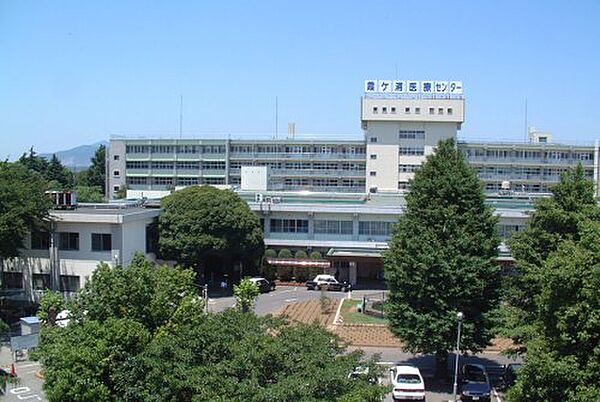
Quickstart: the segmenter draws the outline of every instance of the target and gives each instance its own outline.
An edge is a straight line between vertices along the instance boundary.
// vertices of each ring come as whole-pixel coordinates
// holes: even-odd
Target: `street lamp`
[[[458,375],[459,357],[460,340],[461,332],[461,326],[464,315],[462,312],[457,312],[457,319],[458,322],[457,327],[457,339],[456,346],[455,369],[454,375],[453,394],[453,401],[456,402],[457,400],[457,379]]]

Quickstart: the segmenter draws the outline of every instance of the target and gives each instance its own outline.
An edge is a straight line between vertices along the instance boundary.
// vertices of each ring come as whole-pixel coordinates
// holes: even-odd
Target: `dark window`
[[[48,250],[50,242],[50,234],[47,232],[32,232],[31,237],[31,250]]]
[[[112,248],[111,234],[92,233],[92,251],[110,251]]]
[[[23,289],[23,274],[20,272],[2,272],[2,289]]]
[[[43,290],[50,289],[51,287],[51,279],[50,274],[33,274],[32,277],[32,281],[33,289],[36,290]]]
[[[80,289],[80,277],[78,276],[66,275],[61,275],[60,278],[60,290],[64,292],[74,292]]]
[[[59,232],[59,250],[79,250],[79,233],[75,232]]]
[[[294,219],[270,219],[270,231],[273,233],[308,233],[308,220]]]

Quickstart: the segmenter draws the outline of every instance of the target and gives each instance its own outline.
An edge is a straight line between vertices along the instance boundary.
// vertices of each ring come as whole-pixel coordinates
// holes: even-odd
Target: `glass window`
[[[67,275],[61,275],[60,278],[60,290],[64,292],[74,292],[80,289],[80,278],[79,276]]]
[[[51,279],[50,274],[35,274],[35,272],[32,276],[32,285],[34,290],[43,290],[50,289],[51,287]]]
[[[92,251],[111,251],[112,247],[112,243],[111,234],[97,233],[92,233]]]
[[[308,233],[308,220],[296,219],[270,219],[270,231],[273,233]]]
[[[6,271],[2,273],[2,289],[23,289],[23,274],[20,272],[6,272]]]
[[[50,234],[47,232],[32,232],[31,237],[31,250],[48,250],[50,243]]]
[[[59,250],[79,250],[79,233],[75,232],[59,232]]]

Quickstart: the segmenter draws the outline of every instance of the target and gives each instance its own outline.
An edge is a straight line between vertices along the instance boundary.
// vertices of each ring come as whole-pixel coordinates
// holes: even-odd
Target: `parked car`
[[[394,401],[402,401],[406,400],[415,401],[426,401],[425,387],[422,375],[417,367],[404,365],[398,365],[390,369],[390,378],[393,389],[392,390],[392,396]]]
[[[519,363],[512,363],[505,366],[504,371],[501,377],[502,386],[506,389],[514,385],[516,380],[518,371],[522,368],[523,365]]]
[[[382,383],[382,380],[367,367],[358,366],[354,368],[352,372],[348,374],[348,379],[352,380],[363,379],[373,385]]]
[[[274,282],[271,282],[264,278],[256,277],[258,278],[249,278],[249,280],[256,284],[258,286],[261,293],[267,293],[271,291],[275,290],[276,286]]]
[[[346,292],[352,290],[352,285],[347,282],[339,282],[334,276],[330,275],[320,274],[315,277],[312,281],[307,281],[306,284],[308,290],[320,290],[320,289]]]
[[[460,400],[464,402],[469,402],[473,401],[482,402],[491,402],[491,392],[492,390],[487,372],[484,366],[479,364],[466,364],[462,366],[461,377],[461,389]]]

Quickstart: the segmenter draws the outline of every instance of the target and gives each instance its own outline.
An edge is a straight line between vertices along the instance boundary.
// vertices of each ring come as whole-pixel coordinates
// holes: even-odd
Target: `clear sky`
[[[529,124],[553,133],[557,141],[590,142],[600,137],[600,1],[431,1],[196,1],[50,1],[0,0],[0,158],[14,158],[33,145],[40,151],[54,151],[107,139],[112,135],[178,137],[180,93],[184,98],[183,136],[271,136],[275,130],[275,96],[278,100],[280,136],[287,131],[287,121],[296,121],[298,135],[361,139],[359,112],[364,79],[402,79],[452,79],[464,81],[467,118],[459,137],[466,139],[523,140],[525,129],[525,101],[527,97]]]

